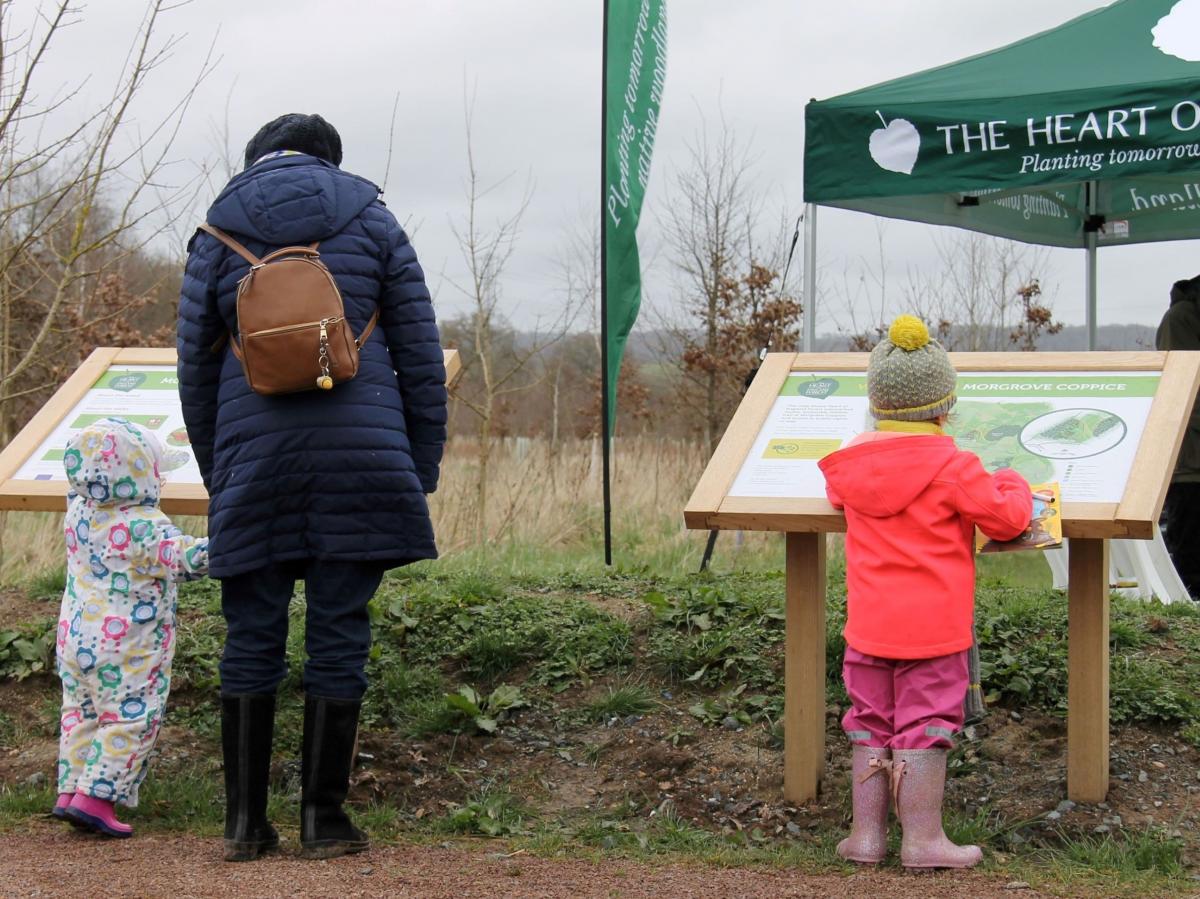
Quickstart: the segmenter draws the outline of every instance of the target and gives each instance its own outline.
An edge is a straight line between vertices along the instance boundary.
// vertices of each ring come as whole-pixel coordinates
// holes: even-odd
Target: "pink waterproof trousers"
[[[929,659],[888,659],[860,653],[847,645],[843,667],[843,679],[852,704],[841,723],[852,743],[875,747],[907,750],[945,748],[953,746],[953,736],[963,725],[963,705],[968,683],[967,650]]]

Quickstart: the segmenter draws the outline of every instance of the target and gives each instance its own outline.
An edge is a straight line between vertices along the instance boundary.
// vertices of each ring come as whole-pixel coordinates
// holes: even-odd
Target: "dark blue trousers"
[[[273,694],[287,673],[286,654],[289,606],[297,580],[304,580],[306,600],[306,660],[303,677],[304,690],[311,695],[337,699],[360,700],[367,687],[365,668],[370,646],[370,626],[367,604],[378,588],[387,566],[371,562],[305,560],[271,565],[222,580],[222,609],[227,625],[227,636],[220,668],[222,694],[228,695],[249,694]]]

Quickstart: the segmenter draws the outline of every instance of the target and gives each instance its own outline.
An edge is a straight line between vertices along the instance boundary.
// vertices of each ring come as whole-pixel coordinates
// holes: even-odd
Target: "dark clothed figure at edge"
[[[1176,569],[1192,598],[1200,598],[1200,400],[1193,405],[1177,463],[1168,492],[1165,505],[1166,527],[1164,538]],[[1156,333],[1156,347],[1160,350],[1200,351],[1200,276],[1192,279],[1179,281],[1172,286],[1169,307]]]

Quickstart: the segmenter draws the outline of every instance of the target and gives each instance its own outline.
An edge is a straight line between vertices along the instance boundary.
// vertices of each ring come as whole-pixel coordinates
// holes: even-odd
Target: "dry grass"
[[[490,464],[487,521],[481,530],[478,521],[478,446],[469,439],[454,439],[448,449],[441,486],[431,502],[439,544],[444,554],[467,554],[486,558],[530,558],[535,555],[564,560],[600,559],[602,541],[602,459],[599,441],[571,440],[552,448],[547,440],[512,438],[497,443]],[[677,568],[695,569],[703,549],[706,535],[685,529],[681,513],[707,462],[707,453],[698,442],[674,439],[630,438],[615,441],[613,463],[613,525],[615,557],[620,564],[646,566],[664,573]],[[732,551],[742,558],[775,559],[782,545],[778,535],[741,533],[723,539],[720,552],[727,562]]]
[[[9,586],[24,582],[62,563],[64,551],[63,537],[60,531],[62,515],[57,513],[0,512],[0,586]]]
[[[63,515],[59,513],[0,512],[0,587],[19,584],[64,564],[64,539],[61,531]],[[184,516],[174,520],[187,533],[202,535],[208,531],[206,518]]]
[[[598,554],[602,530],[600,442],[569,440],[552,449],[547,440],[511,437],[496,443],[490,463],[487,521],[481,530],[477,517],[479,448],[472,439],[454,438],[448,446],[439,491],[430,498],[439,547],[445,557],[468,553],[495,556],[519,548],[551,555]],[[704,467],[707,455],[697,442],[632,437],[616,441],[613,464],[613,527],[620,559],[647,565],[697,566],[705,536],[683,529],[682,510]],[[0,516],[0,585],[20,583],[62,564],[61,515],[49,513],[10,513]],[[739,554],[777,551],[779,540],[771,535],[747,534],[724,538],[720,550],[725,557],[733,547]],[[184,518],[177,521],[189,533],[204,533],[205,520]]]
[[[547,440],[511,437],[496,443],[490,463],[487,521],[480,532],[477,519],[479,455],[476,441],[454,438],[448,448],[441,486],[432,498],[434,519],[439,539],[449,553],[462,549],[479,540],[492,544],[510,541],[565,545],[590,540],[600,526],[602,460],[599,441],[571,440],[552,448]],[[613,504],[619,516],[618,529],[645,533],[676,532],[682,528],[682,509],[703,468],[704,458],[696,445],[681,441],[633,439],[616,443],[613,461]]]

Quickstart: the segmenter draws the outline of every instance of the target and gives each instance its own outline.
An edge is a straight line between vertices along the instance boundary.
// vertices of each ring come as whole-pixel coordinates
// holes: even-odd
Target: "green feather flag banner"
[[[640,264],[636,233],[648,180],[666,71],[667,27],[665,0],[608,0],[605,5],[604,112],[602,275],[604,302],[603,317],[608,435],[612,433],[616,412],[617,381],[626,342],[638,315],[641,299]]]

